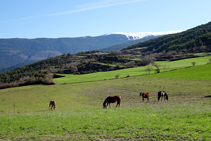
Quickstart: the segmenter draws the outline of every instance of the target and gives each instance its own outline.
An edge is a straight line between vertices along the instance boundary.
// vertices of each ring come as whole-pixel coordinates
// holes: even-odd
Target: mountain
[[[153,39],[164,35],[156,35],[158,36],[152,35],[148,35],[150,36],[146,36],[140,39],[133,40],[127,41],[129,42],[120,43],[116,45],[115,45],[105,48],[99,50],[107,52],[114,51],[119,51],[129,46],[136,44],[140,42],[142,42]]]
[[[128,50],[138,48],[146,48],[142,51],[148,52],[146,51],[153,52],[161,52],[165,51],[167,52],[173,50],[179,52],[179,51],[188,52],[207,52],[211,51],[211,22],[209,22],[209,23],[198,26],[182,32],[180,33],[172,34],[163,36],[155,39],[149,40],[145,42],[139,43],[136,44],[123,49],[124,50]]]
[[[41,60],[60,55],[67,53],[74,54],[85,51],[98,50],[122,43],[142,38],[146,36],[155,35],[160,35],[167,34],[166,32],[152,33],[145,33],[142,32],[138,33],[116,33],[106,34],[101,36],[91,37],[91,36],[72,38],[47,38],[25,39],[16,38],[10,39],[0,39],[0,72],[1,72],[12,69],[18,66],[20,66]]]
[[[179,60],[187,58],[199,57],[198,52],[211,52],[211,21],[209,23],[202,25],[196,27],[182,32],[174,34],[166,35],[130,46],[121,50],[122,51],[114,52],[92,51],[80,52],[74,55],[69,53],[54,57],[49,58],[32,64],[23,66],[6,72],[0,73],[0,84],[3,83],[2,88],[7,88],[9,87],[36,84],[44,83],[45,84],[52,84],[51,81],[52,77],[59,77],[54,73],[83,74],[97,72],[108,71],[147,65],[154,62],[154,60],[169,61]],[[42,50],[47,44],[50,50],[50,45],[54,47],[54,52],[57,48],[55,40],[59,40],[61,46],[65,49],[62,44],[65,40],[64,38],[62,43],[60,39],[41,39],[47,42],[37,49]],[[120,39],[116,36],[124,37],[124,39],[133,41],[134,36],[129,36],[121,34],[111,34],[99,37],[107,42],[109,40],[102,37],[113,36],[112,41],[116,40],[113,38]],[[160,71],[159,67],[157,66],[156,72],[159,73]],[[50,43],[45,40],[52,40],[55,41]],[[35,53],[40,51],[33,48]],[[17,53],[19,52],[12,51],[10,53]],[[90,36],[85,38],[91,38]],[[26,53],[29,50],[25,50]]]

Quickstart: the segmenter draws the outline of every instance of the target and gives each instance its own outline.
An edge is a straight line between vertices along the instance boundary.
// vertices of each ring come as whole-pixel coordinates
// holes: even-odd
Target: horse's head
[[[107,107],[107,105],[103,105],[103,108],[106,109]]]
[[[103,103],[103,108],[106,109],[107,107],[106,102]]]
[[[142,92],[140,92],[140,96],[141,96],[145,93]]]

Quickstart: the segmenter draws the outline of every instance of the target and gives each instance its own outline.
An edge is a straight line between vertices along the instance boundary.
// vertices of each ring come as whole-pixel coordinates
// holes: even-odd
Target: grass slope
[[[171,78],[156,78],[155,74],[154,77],[132,77],[116,79],[101,81],[85,82],[70,84],[59,84],[52,86],[48,86],[38,85],[12,88],[0,90],[0,139],[7,140],[102,140],[171,140],[211,140],[211,121],[210,106],[211,108],[210,98],[202,98],[206,95],[211,95],[211,80],[196,80],[201,78],[196,76],[196,79],[191,79],[187,75],[187,79]],[[105,98],[110,95],[121,95],[122,99],[121,108],[102,109],[102,104]],[[164,90],[169,94],[169,101],[157,101],[157,91]],[[140,91],[150,93],[150,102],[143,101],[139,96]],[[48,105],[50,100],[55,100],[57,103],[57,109],[54,111],[48,111]],[[205,65],[185,69],[181,74],[191,73],[190,69],[196,69],[210,65]],[[174,76],[175,70],[168,73],[168,77]],[[112,108],[116,105],[112,103]],[[161,75],[166,73],[161,73]]]
[[[147,75],[148,73],[148,71],[146,71],[147,66],[143,67],[140,67],[127,69],[112,71],[104,72],[100,72],[88,74],[81,75],[63,74],[67,77],[58,78],[54,79],[54,82],[59,83],[71,83],[82,82],[93,81],[109,79],[114,79],[116,75],[119,75],[119,78],[123,78],[128,76],[134,76]],[[169,67],[168,71],[186,67],[190,67],[193,65],[190,63],[195,62],[196,64],[196,66],[201,65],[207,64],[209,61],[210,56],[205,56],[207,57],[203,57],[187,59],[176,61],[161,61],[156,63],[160,63],[158,64]],[[161,72],[164,71],[164,67],[161,67]],[[151,73],[155,73],[155,71],[153,70],[152,69]],[[151,68],[155,69],[155,67],[153,67]],[[206,78],[205,80],[207,80]]]
[[[148,75],[145,77],[162,78],[171,78],[186,79],[190,79],[207,80],[211,80],[211,64],[207,64],[207,65],[191,67],[192,68],[187,68],[174,71],[170,72],[166,72],[157,74]]]
[[[158,107],[149,105],[148,104],[140,107],[130,107],[122,109],[92,110],[69,112],[50,112],[35,114],[4,116],[1,117],[1,127],[4,127],[4,130],[1,130],[0,138],[9,138],[13,140],[79,140],[98,140],[102,139],[113,140],[211,140],[211,127],[210,120],[211,122],[210,110],[209,108],[200,103],[175,105],[168,103],[167,105]]]

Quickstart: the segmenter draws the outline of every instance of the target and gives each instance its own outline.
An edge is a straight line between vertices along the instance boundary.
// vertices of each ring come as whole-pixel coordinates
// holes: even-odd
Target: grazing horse
[[[142,96],[142,98],[143,102],[145,97],[146,98],[148,99],[147,102],[149,101],[149,95],[150,95],[147,91],[147,93],[140,92],[140,96]]]
[[[107,108],[109,104],[110,109],[111,108],[110,104],[113,103],[117,102],[116,108],[117,107],[119,106],[120,107],[121,100],[121,96],[117,95],[115,96],[108,96],[105,100],[103,104],[103,108]]]
[[[55,111],[56,107],[56,102],[52,100],[53,101],[50,101],[49,106],[49,110],[52,109],[50,110],[54,109]]]
[[[161,98],[161,102],[162,101],[163,96],[165,101],[165,99],[168,100],[168,96],[166,92],[164,91],[159,91],[158,94],[158,102]]]

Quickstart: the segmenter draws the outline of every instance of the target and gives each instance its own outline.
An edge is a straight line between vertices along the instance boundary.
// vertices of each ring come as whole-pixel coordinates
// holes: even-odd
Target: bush
[[[194,62],[190,63],[194,66],[195,66],[196,62]]]

